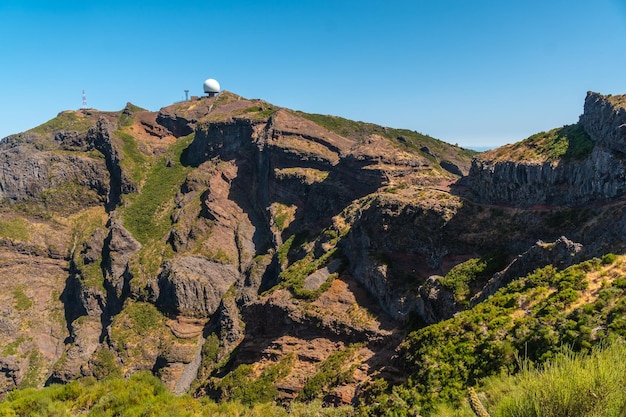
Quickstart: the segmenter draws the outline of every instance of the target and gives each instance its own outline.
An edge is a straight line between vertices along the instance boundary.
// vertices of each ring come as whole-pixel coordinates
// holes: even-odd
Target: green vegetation
[[[47,134],[63,130],[81,132],[86,132],[90,127],[94,125],[94,121],[89,117],[73,111],[65,111],[60,113],[54,118],[45,123],[34,128],[28,131],[41,134]]]
[[[133,302],[135,303],[130,303],[124,308],[124,312],[128,315],[132,323],[132,328],[141,335],[149,334],[151,331],[159,329],[163,325],[164,319],[163,317],[153,304],[141,302]]]
[[[33,302],[24,292],[24,288],[20,285],[13,291],[14,303],[15,308],[20,311],[24,311],[29,309],[33,306]]]
[[[61,214],[65,216],[77,212],[84,207],[101,205],[105,197],[97,195],[97,192],[82,185],[75,181],[67,181],[53,188],[46,189],[40,192],[36,199],[39,204],[45,208],[46,212],[52,212]]]
[[[203,416],[248,416],[252,417],[287,416],[286,410],[271,404],[262,404],[249,407],[237,402],[217,404],[206,399],[198,400],[187,395],[176,396],[168,392],[165,386],[155,377],[146,372],[137,372],[127,379],[119,378],[110,378],[96,382],[94,378],[87,378],[64,385],[54,385],[40,390],[28,389],[11,392],[4,401],[0,403],[0,416],[33,416],[52,417],[82,415],[90,417],[137,416],[178,416],[182,417]],[[290,415],[298,416],[313,415],[296,413]],[[319,415],[333,415],[324,413]]]
[[[280,362],[270,365],[256,378],[252,376],[254,368],[253,365],[244,364],[239,366],[220,380],[213,379],[208,386],[211,391],[216,392],[221,401],[236,401],[249,406],[258,403],[268,403],[277,399],[278,391],[274,384],[289,373],[293,366],[295,359],[295,355],[287,355]]]
[[[274,223],[276,227],[280,232],[286,229],[293,218],[293,214],[295,210],[295,206],[291,206],[280,203],[273,203],[273,217]]]
[[[25,340],[24,336],[20,335],[15,341],[9,343],[3,347],[2,351],[2,355],[5,356],[15,355],[18,353],[18,349],[19,347]]]
[[[138,185],[143,181],[145,173],[149,165],[149,160],[143,155],[139,149],[136,141],[133,136],[125,132],[119,130],[114,133],[114,136],[120,139],[123,144],[121,150],[123,157],[120,162],[120,166],[123,172]]]
[[[253,120],[266,120],[278,111],[278,108],[275,107],[266,103],[262,103],[264,104],[249,107],[241,110],[235,111],[233,115],[244,115],[249,118]]]
[[[126,127],[132,125],[134,118],[134,114],[141,111],[145,111],[146,110],[131,103],[127,103],[126,107],[121,111],[119,112],[118,123],[118,127]]]
[[[113,352],[105,348],[101,348],[92,356],[91,363],[91,367],[94,376],[99,380],[101,380],[107,377],[122,377],[121,369]]]
[[[237,416],[242,417],[285,417],[289,416],[300,417],[346,417],[355,416],[352,407],[329,408],[323,407],[321,401],[315,401],[309,404],[292,403],[287,411],[281,407],[268,402],[249,406],[237,401],[224,402],[217,404],[206,398],[196,399],[188,395],[177,396],[167,391],[166,387],[154,376],[147,372],[138,372],[127,378],[107,378],[99,382],[90,377],[64,385],[54,385],[41,389],[30,388],[11,392],[0,404],[0,416],[17,416],[68,417],[78,415],[89,417],[137,416],[168,417],[172,416],[189,417],[199,417],[204,416],[227,417]]]
[[[295,297],[306,299],[313,299],[326,290],[330,283],[330,279],[326,284],[321,286],[318,290],[308,290],[304,288],[305,281],[308,276],[319,269],[325,266],[338,252],[338,248],[335,247],[316,259],[313,252],[309,253],[302,259],[295,262],[280,273],[279,278],[281,280],[280,287],[290,289]]]
[[[587,352],[610,336],[626,336],[626,279],[622,278],[623,270],[621,258],[608,255],[604,260],[593,259],[559,271],[554,266],[547,266],[511,283],[488,299],[471,309],[460,313],[453,318],[412,332],[401,347],[400,355],[411,375],[407,383],[374,392],[368,406],[364,406],[364,411],[373,415],[383,415],[400,407],[417,410],[423,415],[437,415],[434,411],[435,404],[443,402],[457,407],[466,395],[466,388],[490,376],[519,371],[519,356],[538,365],[548,362],[565,350]],[[599,286],[596,297],[585,301],[580,294],[586,294],[590,285]]]
[[[327,393],[329,389],[351,381],[356,365],[350,363],[357,349],[361,345],[351,345],[342,350],[333,353],[319,365],[318,372],[312,377],[308,379],[303,389],[298,396],[299,400],[309,401],[319,396],[323,393]]]
[[[31,238],[28,229],[28,222],[22,218],[18,217],[13,218],[2,221],[0,219],[0,237],[20,241],[27,241]]]
[[[469,306],[470,290],[470,284],[487,280],[496,272],[502,269],[505,265],[506,258],[498,253],[481,258],[474,258],[453,267],[440,281],[443,286],[452,290],[455,297],[455,301],[466,306]]]
[[[221,248],[218,248],[215,250],[212,249],[207,251],[206,256],[207,258],[217,262],[225,264],[227,263],[231,263],[232,261],[231,259],[225,251]]]
[[[20,384],[19,383],[19,388],[29,388],[38,386],[42,382],[42,375],[40,375],[41,370],[42,366],[43,355],[37,349],[33,349],[28,356],[28,368]]]
[[[586,158],[591,152],[595,144],[579,124],[574,124],[544,132],[537,133],[518,143],[500,148],[495,153],[496,159],[530,160],[547,161],[562,161],[580,160]]]
[[[81,248],[84,242],[88,241],[95,232],[99,229],[104,229],[107,220],[107,216],[103,207],[94,207],[83,211],[71,219],[72,225],[72,230],[73,252],[72,254],[76,267],[80,270],[82,282],[86,287],[99,289],[103,294],[106,293],[103,284],[103,276],[101,266],[102,259],[100,258],[94,262],[89,264],[85,264],[83,257],[78,254],[76,249]]]
[[[368,123],[351,120],[335,116],[317,114],[313,114],[297,111],[296,114],[309,120],[329,130],[345,137],[352,138],[358,140],[363,140],[371,135],[376,134],[389,139],[393,145],[399,147],[414,151],[418,151],[425,147],[429,147],[430,151],[442,157],[449,153],[455,148],[454,152],[466,158],[470,158],[477,153],[475,151],[459,148],[429,136],[411,130],[390,128]],[[427,154],[423,155],[429,159],[435,160],[434,156]]]
[[[130,203],[123,211],[124,226],[133,234],[138,241],[145,245],[152,240],[162,239],[171,227],[170,210],[169,206],[187,174],[190,169],[180,164],[180,157],[183,151],[193,140],[194,135],[192,134],[186,137],[181,138],[170,147],[165,155],[158,160],[148,174],[141,193],[132,197]],[[172,165],[168,160],[175,161]]]
[[[626,375],[622,365],[626,363],[626,347],[622,341],[615,340],[603,349],[594,349],[590,355],[568,353],[560,355],[538,368],[528,367],[514,376],[494,377],[484,381],[477,396],[488,412],[495,417],[550,417],[573,416],[581,417],[604,416],[626,416],[626,392],[623,388],[626,384]],[[466,403],[460,411],[443,408],[437,411],[439,416],[473,416]]]
[[[160,333],[164,324],[165,319],[153,304],[142,302],[130,302],[125,305],[123,310],[114,318],[112,326],[111,334],[113,341],[117,344],[119,349],[123,349],[127,347],[135,347],[142,348],[141,343],[143,337],[151,336],[155,333]]]

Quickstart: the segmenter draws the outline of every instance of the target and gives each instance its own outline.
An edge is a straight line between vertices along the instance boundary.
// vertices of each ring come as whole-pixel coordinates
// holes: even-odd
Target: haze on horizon
[[[295,2],[283,0],[258,2],[192,1],[177,3],[154,1],[149,5],[133,0],[99,3],[30,1],[0,1],[0,34],[6,41],[0,46],[2,91],[0,98],[0,138],[32,128],[54,117],[61,110],[81,108],[83,88],[90,107],[105,110],[121,110],[127,101],[154,111],[184,98],[184,90],[199,96],[204,78],[217,78],[223,88],[248,98],[261,98],[279,106],[315,113],[331,114],[393,127],[412,129],[464,147],[493,147],[520,140],[534,133],[577,122],[587,90],[610,94],[626,93],[626,77],[622,74],[626,61],[621,43],[626,37],[626,5],[622,0],[522,2],[444,0],[439,2],[401,0],[392,3],[368,0],[357,3],[347,1]]]

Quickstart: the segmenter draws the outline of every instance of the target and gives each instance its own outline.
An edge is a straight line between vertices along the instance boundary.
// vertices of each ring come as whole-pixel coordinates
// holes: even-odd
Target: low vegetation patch
[[[47,134],[64,130],[68,131],[85,132],[95,124],[93,120],[87,116],[73,111],[66,111],[60,113],[54,118],[30,130],[32,132],[42,134]]]
[[[28,223],[25,219],[18,217],[13,217],[15,218],[5,220],[0,222],[0,237],[14,240],[19,241],[28,241],[30,238],[30,234],[28,228]]]
[[[136,185],[140,185],[149,166],[149,159],[139,150],[137,142],[132,135],[121,130],[117,130],[113,135],[122,141],[121,151],[123,156],[120,162],[120,166],[122,170]]]
[[[309,401],[329,391],[329,389],[345,383],[351,382],[355,369],[358,365],[352,364],[351,361],[359,345],[354,344],[349,346],[342,350],[333,353],[318,366],[318,371],[313,377],[309,378],[298,396],[299,400]]]
[[[249,406],[258,403],[269,403],[275,401],[278,396],[278,391],[275,386],[276,382],[288,375],[293,367],[295,360],[295,355],[288,355],[275,364],[270,365],[265,368],[257,378],[253,376],[254,369],[253,365],[244,364],[239,366],[220,380],[214,379],[209,384],[209,390],[215,392],[218,398],[222,401],[236,401]]]
[[[440,283],[454,293],[455,301],[465,306],[469,306],[470,290],[470,285],[475,282],[484,281],[488,279],[496,272],[505,267],[506,261],[506,257],[500,254],[494,254],[481,258],[474,258],[453,267],[445,276],[440,279]]]
[[[24,311],[30,309],[33,305],[33,301],[26,295],[22,286],[18,286],[13,292],[14,304],[15,308],[20,311]]]
[[[537,133],[522,141],[512,145],[508,145],[500,148],[489,155],[493,155],[498,160],[503,160],[534,161],[541,162],[581,160],[589,156],[594,147],[595,143],[587,134],[579,124],[574,124],[544,132]]]
[[[168,207],[190,169],[181,164],[180,157],[184,149],[192,142],[193,134],[179,140],[171,146],[166,155],[160,158],[154,165],[148,175],[140,194],[133,196],[129,205],[124,209],[123,214],[124,225],[135,237],[138,241],[145,245],[152,240],[162,239],[171,227],[170,212],[172,208]]]

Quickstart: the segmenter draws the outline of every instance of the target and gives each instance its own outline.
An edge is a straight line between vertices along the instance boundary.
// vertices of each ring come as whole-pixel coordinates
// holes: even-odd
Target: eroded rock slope
[[[549,263],[565,265],[599,253],[608,246],[622,248],[626,216],[621,201],[624,180],[622,159],[623,117],[622,98],[589,94],[579,123],[475,158],[473,153],[415,132],[294,111],[226,92],[217,97],[178,103],[153,113],[129,104],[121,112],[67,111],[43,125],[0,142],[0,195],[3,199],[0,223],[0,286],[3,299],[0,315],[0,391],[87,376],[127,375],[144,368],[158,374],[171,390],[228,399],[237,377],[249,382],[269,380],[275,400],[324,398],[330,403],[353,402],[360,386],[378,376],[399,382],[406,376],[392,357],[408,328],[438,322],[479,301],[519,275]],[[472,283],[462,296],[441,278],[456,265],[482,256],[498,260],[496,269]],[[339,377],[326,382],[320,375],[340,358]],[[603,202],[585,209],[570,205],[589,201]]]

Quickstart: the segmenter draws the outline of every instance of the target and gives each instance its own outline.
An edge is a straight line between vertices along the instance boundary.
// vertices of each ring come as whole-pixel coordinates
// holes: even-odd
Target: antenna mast
[[[83,88],[82,93],[82,108],[85,109],[87,108],[87,102],[85,90]]]

